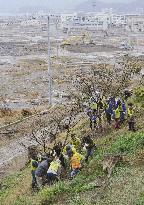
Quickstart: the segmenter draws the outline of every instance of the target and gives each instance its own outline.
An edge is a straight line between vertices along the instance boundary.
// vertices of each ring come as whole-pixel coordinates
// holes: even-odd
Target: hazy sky
[[[61,8],[59,9],[73,7],[78,4],[82,2],[86,1],[88,0],[0,0],[0,12],[8,12],[17,9],[21,7],[38,6],[46,6],[50,8],[56,9]],[[108,3],[109,2],[125,2],[125,3],[133,1],[134,0],[100,0]]]
[[[107,2],[116,2],[114,3],[119,2],[131,2],[135,0],[102,0],[100,1]]]
[[[44,2],[43,0],[42,1],[38,0],[0,0],[0,5],[5,5],[9,6],[7,5],[15,3],[13,4],[17,5],[16,4],[20,5],[29,4],[39,4],[39,2]],[[64,2],[67,4],[68,3],[78,4],[79,2],[83,2],[88,0],[56,0],[57,4],[59,1],[59,3]],[[131,2],[135,0],[101,0],[99,1],[108,2]],[[54,1],[52,0],[45,0],[45,2],[50,3]]]

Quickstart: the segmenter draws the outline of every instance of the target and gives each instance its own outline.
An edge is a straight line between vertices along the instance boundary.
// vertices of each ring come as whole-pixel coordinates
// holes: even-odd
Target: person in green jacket
[[[76,134],[71,134],[71,140],[70,144],[72,144],[77,151],[81,151],[81,141],[77,136],[76,138]]]
[[[120,117],[121,113],[119,105],[118,108],[115,109],[115,129],[120,129]]]
[[[97,113],[98,111],[98,104],[95,99],[91,104],[90,107],[93,113]]]
[[[133,104],[131,103],[129,103],[128,106],[128,119],[129,131],[134,131],[135,133],[136,130],[135,125],[134,112]]]
[[[32,188],[33,188],[37,187],[37,183],[36,179],[35,172],[38,166],[37,156],[35,155],[33,155],[31,159],[31,167],[32,181]]]

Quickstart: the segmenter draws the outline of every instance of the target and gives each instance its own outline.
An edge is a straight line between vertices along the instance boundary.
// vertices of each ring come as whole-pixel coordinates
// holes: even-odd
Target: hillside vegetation
[[[144,161],[144,138],[143,119],[142,115],[139,120],[138,125],[139,130],[135,133],[128,132],[125,127],[118,131],[110,131],[110,134],[104,135],[103,137],[99,137],[95,136],[95,141],[98,147],[92,160],[85,166],[77,177],[71,181],[67,179],[61,181],[49,188],[47,187],[38,193],[32,193],[30,186],[31,181],[30,168],[28,167],[23,170],[15,175],[10,176],[3,181],[1,185],[0,198],[1,205],[33,205],[44,204],[42,205],[52,204],[65,205],[63,204],[78,205],[94,204],[98,205],[103,204],[111,205],[109,204],[128,205],[140,205],[144,204]],[[102,162],[105,154],[121,154],[123,157],[123,159],[114,170],[111,177],[109,179],[106,173],[103,172],[102,167]],[[75,128],[79,134],[83,129],[87,129],[85,124],[82,120],[82,124],[81,124]]]
[[[143,105],[144,103],[143,86],[138,87],[134,92],[133,96],[130,100],[135,106],[136,130],[128,131],[128,124],[126,120],[120,129],[114,129],[114,120],[110,126],[105,120],[102,120],[102,130],[98,129],[90,129],[88,116],[84,115],[79,116],[80,112],[79,108],[81,103],[84,98],[80,99],[80,93],[93,95],[91,94],[94,88],[96,90],[94,86],[96,81],[102,87],[103,92],[109,96],[112,93],[118,93],[118,96],[127,84],[132,74],[133,67],[124,64],[128,67],[124,67],[124,74],[120,77],[114,78],[114,71],[106,69],[106,74],[101,76],[102,69],[99,67],[98,74],[94,75],[91,71],[88,78],[82,78],[80,82],[81,86],[78,86],[78,104],[74,107],[59,107],[55,110],[56,112],[51,111],[52,120],[48,119],[46,115],[43,120],[38,121],[37,129],[46,126],[52,125],[51,130],[55,127],[61,125],[62,132],[57,133],[57,128],[55,134],[56,139],[64,142],[69,140],[69,134],[74,133],[81,139],[85,135],[91,135],[97,147],[92,159],[87,163],[84,164],[84,166],[77,176],[72,181],[67,177],[50,187],[46,186],[41,191],[37,192],[32,191],[31,186],[31,170],[29,165],[16,174],[8,177],[1,181],[0,186],[0,205],[71,205],[140,205],[144,205],[144,127],[143,129],[144,113]],[[103,169],[104,157],[109,155],[114,157],[119,155],[121,160],[113,168],[113,172],[109,176]],[[46,140],[42,134],[44,153],[46,149]],[[69,124],[66,124],[67,115],[69,120]],[[40,140],[33,134],[36,140]],[[75,120],[78,115],[79,121]],[[110,78],[112,81],[108,82]],[[70,123],[72,123],[71,128]]]

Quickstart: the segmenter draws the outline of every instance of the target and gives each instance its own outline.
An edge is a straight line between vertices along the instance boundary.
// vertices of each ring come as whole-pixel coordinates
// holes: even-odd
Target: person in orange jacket
[[[76,152],[75,154],[72,150],[71,153],[69,153],[71,168],[72,168],[71,177],[72,178],[76,176],[80,170],[81,166],[81,161],[85,158],[80,154]]]

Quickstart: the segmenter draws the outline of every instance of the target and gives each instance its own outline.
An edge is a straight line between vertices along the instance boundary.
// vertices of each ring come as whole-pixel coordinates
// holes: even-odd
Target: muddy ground
[[[101,52],[110,52],[121,51],[123,50],[119,48],[111,45],[100,45],[90,44],[87,44],[83,45],[70,45],[65,47],[65,49],[66,49],[71,52],[78,53],[86,53]]]

